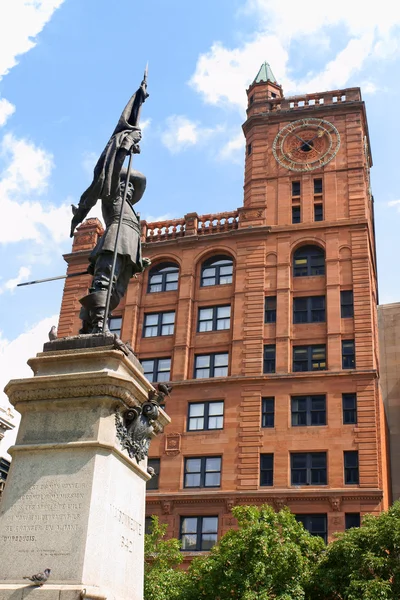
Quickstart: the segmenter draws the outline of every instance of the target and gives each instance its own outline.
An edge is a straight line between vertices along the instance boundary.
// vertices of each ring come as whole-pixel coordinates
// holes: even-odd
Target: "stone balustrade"
[[[349,88],[344,90],[337,90],[325,92],[279,98],[269,98],[261,102],[260,96],[257,101],[258,106],[250,106],[249,110],[254,113],[265,112],[265,103],[268,111],[291,110],[296,110],[310,106],[337,104],[347,102],[361,101],[361,94],[359,88]]]
[[[199,215],[196,213],[190,213],[179,219],[160,221],[149,223],[145,221],[141,221],[141,226],[142,242],[150,243],[161,241],[172,240],[180,237],[196,235],[205,235],[223,232],[238,228],[239,215],[239,211],[232,211],[213,214]]]

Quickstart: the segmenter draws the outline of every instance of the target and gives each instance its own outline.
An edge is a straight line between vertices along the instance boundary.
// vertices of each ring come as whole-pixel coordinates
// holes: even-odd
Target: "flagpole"
[[[105,311],[102,332],[105,333],[108,329],[108,315],[110,308],[111,298],[113,290],[115,270],[116,266],[119,236],[122,223],[125,204],[127,198],[128,186],[131,172],[132,156],[132,148],[129,153],[129,158],[124,191],[121,209],[119,217],[115,241],[115,245],[113,253],[113,258],[109,284],[107,292]],[[140,87],[148,88],[147,87],[148,63],[146,65],[143,80]],[[138,109],[136,121],[135,125],[138,125],[142,105],[146,98],[145,94],[140,102]]]

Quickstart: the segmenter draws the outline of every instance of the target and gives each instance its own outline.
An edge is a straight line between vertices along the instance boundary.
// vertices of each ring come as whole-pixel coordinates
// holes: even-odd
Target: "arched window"
[[[295,251],[293,258],[293,277],[325,275],[325,253],[320,247],[313,245],[307,245],[309,246],[304,246]]]
[[[177,290],[178,288],[179,267],[174,263],[163,262],[151,268],[149,275],[148,288],[149,293],[169,291]]]
[[[227,256],[220,255],[218,256],[214,256],[205,261],[202,265],[201,270],[201,287],[220,285],[232,283],[233,267],[233,262],[231,258]]]

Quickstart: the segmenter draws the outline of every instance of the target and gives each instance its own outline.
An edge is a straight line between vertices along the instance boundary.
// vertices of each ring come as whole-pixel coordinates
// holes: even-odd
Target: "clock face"
[[[273,153],[276,160],[284,167],[293,171],[310,171],[322,167],[332,160],[338,152],[340,144],[340,136],[336,127],[326,120],[314,118],[305,118],[293,122],[285,126],[277,135],[273,143]]]

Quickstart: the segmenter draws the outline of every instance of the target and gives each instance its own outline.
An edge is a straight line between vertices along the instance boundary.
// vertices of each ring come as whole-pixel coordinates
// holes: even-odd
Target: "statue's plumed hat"
[[[120,175],[120,181],[124,182],[125,183],[126,182],[127,174],[127,168],[123,167],[121,170]],[[131,171],[129,180],[133,184],[131,185],[135,185],[135,181],[137,178],[138,173],[135,171]]]

